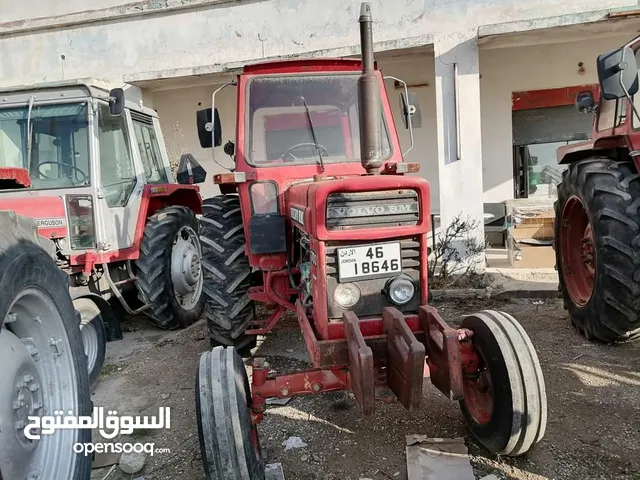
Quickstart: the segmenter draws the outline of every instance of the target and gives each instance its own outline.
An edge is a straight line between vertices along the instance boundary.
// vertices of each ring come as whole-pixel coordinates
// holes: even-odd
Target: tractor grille
[[[382,309],[387,306],[393,306],[381,292],[390,277],[369,279],[354,281],[360,289],[362,294],[361,300],[351,310],[359,316],[379,315]],[[404,313],[417,312],[419,304],[420,266],[420,244],[417,238],[401,239],[402,273],[411,277],[416,285],[416,294],[413,300],[398,309]],[[334,292],[338,284],[338,265],[336,248],[352,245],[359,246],[370,244],[374,245],[380,242],[341,242],[338,246],[332,242],[327,244],[326,252],[327,296],[328,318],[341,318],[344,312],[348,311],[334,301]]]
[[[327,198],[326,217],[327,230],[334,230],[360,228],[378,228],[394,226],[409,226],[418,224],[420,210],[417,191],[412,190],[389,190],[387,191],[347,193],[333,193]]]

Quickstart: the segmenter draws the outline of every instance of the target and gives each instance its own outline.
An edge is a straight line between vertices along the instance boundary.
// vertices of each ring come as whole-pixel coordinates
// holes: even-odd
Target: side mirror
[[[111,116],[118,116],[122,115],[125,105],[124,89],[120,88],[115,88],[109,91],[109,108]]]
[[[220,146],[222,141],[222,129],[219,114],[217,108],[214,109],[213,122],[212,119],[212,108],[197,111],[196,119],[199,141],[202,148],[208,148]]]
[[[579,92],[576,96],[575,103],[576,109],[581,113],[594,113],[597,109],[597,105],[594,100],[593,93],[589,90]]]
[[[180,161],[176,177],[179,184],[187,185],[188,184],[199,184],[205,182],[207,173],[205,169],[200,165],[192,154],[188,153],[182,155]]]
[[[408,92],[408,99],[404,92],[400,94],[400,105],[405,129],[409,129],[409,116],[411,116],[411,124],[412,128],[421,128],[421,113],[419,108],[418,97],[417,93],[413,92]]]
[[[598,56],[597,61],[597,71],[603,99],[608,100],[612,100],[626,97],[627,92],[630,97],[634,95],[638,92],[639,85],[638,80],[638,68],[634,52],[631,48],[626,47],[604,53]]]

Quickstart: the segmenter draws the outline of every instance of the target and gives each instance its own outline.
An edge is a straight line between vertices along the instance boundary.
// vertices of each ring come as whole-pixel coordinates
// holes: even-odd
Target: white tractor
[[[201,317],[205,303],[197,213],[202,214],[202,201],[197,184],[205,181],[206,173],[191,155],[183,155],[176,180],[172,172],[155,111],[125,97],[125,90],[100,88],[94,80],[0,89],[0,234],[0,305],[0,363],[4,371],[0,381],[0,479],[26,478],[38,470],[41,478],[86,478],[68,473],[77,467],[70,440],[78,441],[84,430],[60,434],[55,447],[39,447],[15,433],[29,416],[57,410],[89,410],[89,389],[95,386],[104,362],[106,342],[122,338],[119,322],[109,303],[116,300],[128,314],[145,313],[159,328],[172,329],[188,326]],[[59,471],[46,469],[46,461],[67,465]],[[142,97],[135,87],[127,87],[127,95]]]

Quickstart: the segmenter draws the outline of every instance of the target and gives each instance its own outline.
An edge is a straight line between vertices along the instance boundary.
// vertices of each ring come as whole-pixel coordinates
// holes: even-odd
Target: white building
[[[416,144],[406,160],[421,163],[421,174],[430,180],[433,193],[432,206],[444,225],[462,211],[480,219],[484,204],[530,195],[553,197],[552,181],[540,172],[547,166],[556,171],[555,149],[564,142],[588,138],[591,122],[588,116],[579,116],[573,107],[573,95],[581,88],[596,83],[595,61],[597,54],[623,44],[640,30],[640,10],[636,0],[447,0],[372,0],[376,57],[383,73],[404,79],[420,98],[422,126],[415,130]],[[245,63],[300,56],[359,56],[359,0],[151,0],[132,2],[128,0],[34,0],[26,1],[0,0],[0,87],[80,77],[98,77],[120,84],[127,82],[143,88],[144,102],[159,112],[169,154],[176,160],[181,153],[192,152],[211,175],[221,170],[199,146],[195,125],[195,111],[210,106],[212,92]],[[234,89],[226,89],[217,100],[223,123],[223,142],[233,137],[235,121]],[[390,79],[387,86],[395,112],[399,116],[398,91]],[[201,188],[205,197],[216,193],[218,188],[209,181]],[[408,131],[400,130],[402,146],[408,146]],[[220,146],[215,153],[222,161],[227,160]],[[538,185],[532,188],[537,171]]]

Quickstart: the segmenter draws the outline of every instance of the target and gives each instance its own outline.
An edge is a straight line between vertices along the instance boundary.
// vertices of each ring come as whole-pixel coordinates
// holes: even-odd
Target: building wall
[[[48,0],[32,0],[17,8],[8,0],[2,0],[0,20],[0,86],[58,80],[62,78],[100,76],[116,79],[160,76],[162,71],[188,70],[198,74],[198,68],[252,61],[267,57],[296,55],[317,51],[350,49],[356,54],[359,43],[358,28],[359,0],[325,0],[320,8],[315,0],[243,0],[231,2],[199,0],[149,0],[131,3],[131,7],[118,6],[96,13],[75,14],[66,19],[57,18],[15,23],[15,17],[29,14],[40,17],[53,13],[63,2],[56,2],[53,8]],[[577,0],[566,2],[555,0],[521,1],[491,0],[408,0],[400,4],[395,0],[377,0],[372,3],[375,22],[374,37],[382,49],[403,48],[419,43],[430,43],[429,38],[451,38],[477,31],[478,26],[518,20],[525,20],[633,5],[637,5],[637,0]],[[74,0],[63,11],[80,8],[81,1]],[[117,0],[101,0],[96,7],[121,3]],[[166,12],[169,7],[177,10]]]
[[[597,83],[597,74],[595,68],[595,61],[598,54],[621,45],[628,40],[629,36],[614,36],[591,41],[575,42],[515,48],[508,48],[480,51],[482,120],[482,135],[484,202],[498,202],[513,198],[512,139],[512,92],[552,88]],[[578,62],[583,62],[585,70],[583,75],[578,74]]]

